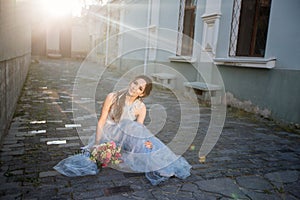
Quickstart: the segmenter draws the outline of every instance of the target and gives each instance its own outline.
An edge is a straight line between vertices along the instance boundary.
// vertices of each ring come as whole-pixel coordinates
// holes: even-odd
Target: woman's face
[[[128,94],[133,97],[141,97],[143,96],[146,85],[147,84],[145,80],[140,78],[141,79],[137,79],[131,82],[129,86]]]

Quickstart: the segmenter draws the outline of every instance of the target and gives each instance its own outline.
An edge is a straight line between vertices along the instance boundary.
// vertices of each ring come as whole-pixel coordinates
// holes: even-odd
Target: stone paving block
[[[8,144],[14,144],[18,143],[18,141],[19,139],[4,139],[3,143],[1,144],[8,145],[6,144],[10,145]],[[20,138],[21,141],[23,139],[21,138]]]
[[[15,136],[16,137],[20,138],[24,138],[25,135],[26,137],[27,133],[28,132],[17,132]]]
[[[3,155],[3,152],[0,151],[0,157],[2,166],[4,166],[8,165],[11,160],[13,160],[13,156],[9,155]]]
[[[40,138],[40,142],[54,141],[57,140],[77,140],[80,138],[77,136],[73,136],[75,137],[62,137],[58,138],[60,137],[56,137],[52,138],[54,137],[48,138]]]
[[[42,178],[47,177],[61,175],[56,171],[44,171],[46,172],[41,172],[39,173],[39,177]]]
[[[193,196],[192,192],[182,191],[175,192],[167,191],[158,188],[156,189],[155,189],[151,192],[155,199],[172,199],[176,200],[185,199],[194,199]]]
[[[217,157],[211,158],[212,161],[221,162],[227,161],[231,161],[233,159],[231,157],[225,156],[223,157]]]
[[[67,141],[65,140],[50,140],[52,141],[47,141],[46,144],[49,145],[62,145],[67,143]]]
[[[65,124],[65,128],[72,128],[81,127],[81,124]]]
[[[92,191],[80,192],[80,193],[76,191],[73,192],[73,198],[76,199],[80,200],[83,199],[90,199],[101,198],[101,200],[103,196],[103,192],[100,190],[96,190]]]
[[[142,200],[149,200],[154,199],[154,197],[151,193],[150,191],[135,191],[132,193],[132,197],[133,199]]]
[[[47,120],[47,123],[62,123],[64,121],[60,120]]]
[[[24,170],[12,170],[14,171],[9,171],[8,173],[13,176],[17,175],[21,175],[24,174]]]
[[[60,127],[56,128],[56,130],[61,131],[68,130],[72,130],[74,128],[70,127]]]
[[[45,130],[32,130],[34,131],[30,131],[25,135],[23,136],[29,137],[34,136],[38,134],[42,134],[48,132]]]
[[[291,184],[286,185],[284,189],[286,193],[287,192],[288,192],[294,196],[295,198],[300,199],[300,181],[296,181],[298,182],[295,182]]]
[[[0,185],[0,191],[4,191],[9,189],[12,190],[20,187],[20,183],[12,182],[11,183],[7,183],[3,184]]]
[[[37,121],[39,120],[33,120],[35,121],[30,121],[30,124],[45,124],[46,122],[46,120],[41,120]]]
[[[24,148],[24,143],[17,143],[15,144],[11,144],[3,145],[2,149],[0,150],[3,151],[11,151],[9,150],[20,148],[18,149],[23,148]]]
[[[295,154],[297,153],[292,153],[288,152],[286,153],[282,153],[277,157],[281,160],[291,161],[295,161],[298,162],[300,159],[299,155]]]
[[[101,175],[101,171],[99,175],[102,182],[103,180],[104,182],[107,181],[117,181],[125,178],[124,177],[124,176],[119,174],[115,175]]]
[[[242,198],[242,199],[246,198],[245,194],[240,190],[238,186],[234,181],[234,180],[227,178],[220,178],[216,179],[206,180],[201,181],[197,181],[196,184],[198,185],[199,189],[204,191],[209,192],[220,194],[226,196],[224,197],[237,198]]]
[[[58,147],[61,148],[74,147],[78,147],[78,149],[79,149],[81,145],[79,144],[81,143],[68,143],[66,144],[59,144]]]
[[[3,156],[10,156],[23,155],[24,153],[24,148],[23,148],[19,150],[12,150],[14,151],[10,150],[4,151],[0,154]]]
[[[297,181],[299,178],[299,171],[291,170],[288,170],[284,171],[280,171],[269,173],[265,175],[266,178],[273,182],[282,183],[289,183]]]
[[[195,192],[199,190],[197,185],[193,183],[187,183],[183,184],[183,185],[180,190],[185,191],[191,192]]]
[[[221,198],[221,196],[217,194],[211,194],[200,191],[196,192],[194,192],[193,195],[194,199],[197,200],[215,200],[220,199],[220,200],[222,199],[223,200],[223,198]]]
[[[243,190],[246,195],[250,197],[250,199],[257,200],[281,200],[280,196],[278,194],[274,194],[274,192],[271,192],[267,190],[264,192],[258,192],[251,190],[252,191],[244,190]]]
[[[16,194],[9,194],[1,197],[1,199],[5,200],[8,199],[6,200],[13,199],[21,199],[22,195],[22,193],[18,193]]]
[[[95,200],[126,200],[130,199],[126,193],[123,193],[125,194],[121,194],[112,196],[105,197],[105,196],[99,198],[95,198]]]
[[[259,190],[263,191],[264,190],[272,190],[273,188],[272,186],[267,180],[260,176],[241,176],[243,177],[238,177],[236,178],[237,182],[237,184],[241,187],[248,189]]]
[[[74,191],[74,189],[72,187],[68,186],[65,185],[65,186],[58,188],[58,190],[57,195],[60,197],[64,196],[69,198],[66,199],[68,199],[72,198],[72,194]]]

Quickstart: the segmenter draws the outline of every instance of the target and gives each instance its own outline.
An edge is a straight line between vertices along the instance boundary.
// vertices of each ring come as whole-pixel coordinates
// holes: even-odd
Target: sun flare
[[[79,0],[43,0],[40,2],[42,2],[45,12],[51,17],[58,17],[56,18],[62,17],[67,15],[80,16],[80,14],[82,6]]]

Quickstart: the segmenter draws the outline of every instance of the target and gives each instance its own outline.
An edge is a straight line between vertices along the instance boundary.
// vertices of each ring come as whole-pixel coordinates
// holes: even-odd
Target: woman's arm
[[[146,107],[144,103],[141,103],[141,105],[138,109],[137,114],[137,122],[138,122],[142,124],[144,123],[144,120],[146,116]],[[148,140],[148,142],[147,140],[144,144],[146,148],[151,149],[153,146],[152,142]]]
[[[136,110],[137,116],[137,122],[141,123],[142,124],[143,124],[146,116],[146,107],[144,103],[142,101],[140,106],[138,106],[137,112]]]
[[[99,143],[101,139],[103,128],[106,122],[110,109],[110,108],[113,103],[115,98],[116,98],[116,94],[114,93],[109,93],[106,98],[103,104],[101,113],[97,126],[96,132],[95,145],[99,144]]]

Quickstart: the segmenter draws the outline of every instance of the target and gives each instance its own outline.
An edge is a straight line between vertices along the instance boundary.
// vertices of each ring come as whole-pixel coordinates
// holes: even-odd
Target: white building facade
[[[135,1],[130,0],[126,1],[112,1],[106,5],[106,15],[101,17],[106,20],[106,31],[101,33],[105,38],[101,46],[106,66],[114,66],[121,70],[126,70],[139,65],[144,65],[146,73],[150,74],[154,72],[170,72],[170,67],[190,81],[203,81],[203,77],[207,77],[205,82],[217,84],[215,77],[216,69],[221,74],[227,95],[227,104],[237,107],[285,122],[296,124],[300,124],[300,67],[297,59],[300,55],[299,45],[300,41],[299,37],[300,27],[296,25],[299,18],[300,1],[296,0],[283,1],[279,0],[255,0],[251,1],[241,0],[177,0],[145,0]],[[176,89],[184,89],[182,80],[177,78]],[[151,70],[147,71],[148,65],[156,65]],[[204,63],[200,66],[196,63]],[[201,71],[200,76],[197,70]]]

